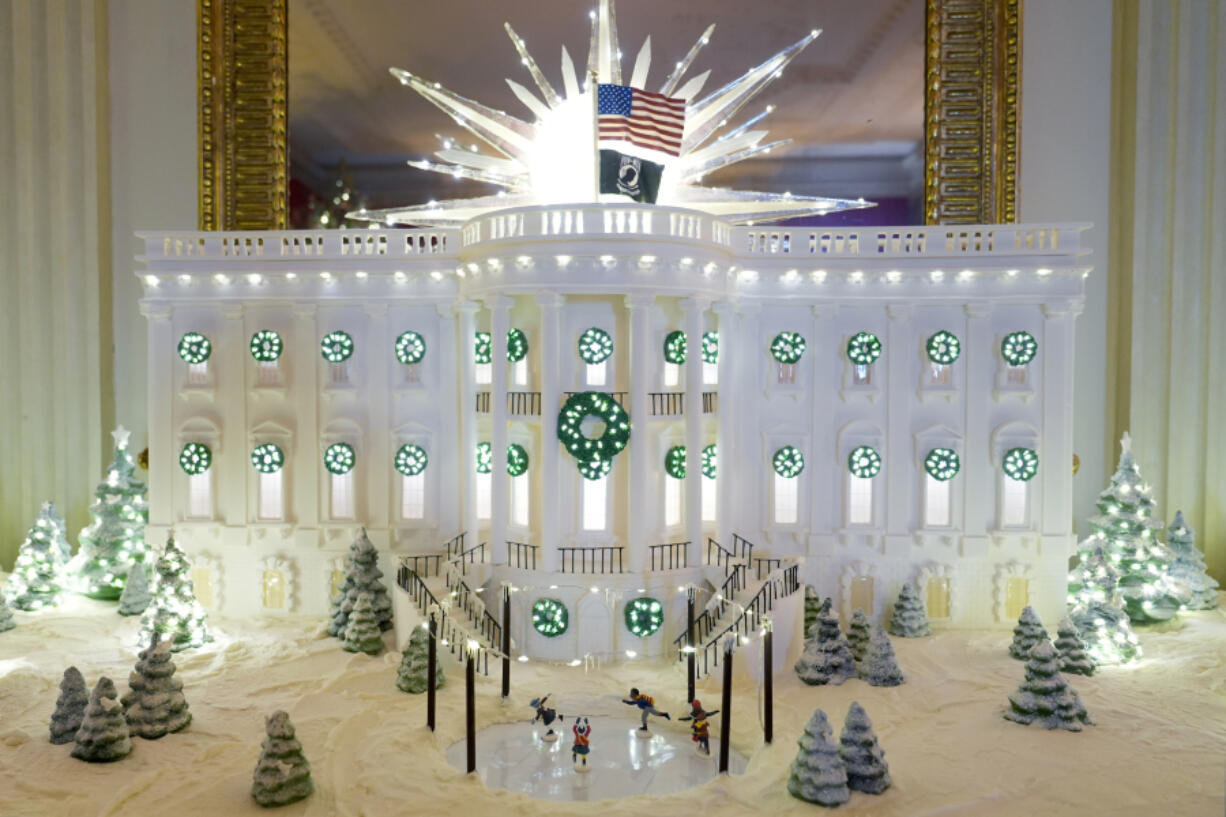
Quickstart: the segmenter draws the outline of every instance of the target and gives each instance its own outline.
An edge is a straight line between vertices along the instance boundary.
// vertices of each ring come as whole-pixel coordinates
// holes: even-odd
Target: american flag
[[[625,140],[641,147],[679,156],[684,128],[686,101],[621,85],[599,84],[598,89],[597,109],[600,140]]]

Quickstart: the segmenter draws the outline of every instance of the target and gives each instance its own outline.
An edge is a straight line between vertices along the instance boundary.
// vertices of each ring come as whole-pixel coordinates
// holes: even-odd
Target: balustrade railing
[[[755,567],[756,578],[760,580],[783,564],[783,558],[767,558],[753,557],[752,561]]]
[[[444,552],[449,559],[458,554],[463,552],[466,536],[466,532],[461,532],[444,544]]]
[[[502,626],[490,613],[480,595],[480,590],[473,590],[459,574],[447,573],[445,580],[446,586],[455,602],[465,613],[477,628],[480,635],[491,648],[501,649]]]
[[[684,392],[650,392],[651,416],[678,416],[684,414]]]
[[[623,408],[629,411],[628,398],[629,400],[629,393],[624,391],[616,392],[607,392],[600,389],[592,389],[590,390],[600,392],[609,396]],[[564,399],[568,399],[579,392],[569,391],[563,393]]]
[[[511,391],[507,393],[507,409],[509,415],[518,416],[539,416],[541,412],[541,392]]]
[[[666,543],[649,546],[651,570],[653,571],[682,569],[688,567],[688,548],[690,541],[674,543]]]
[[[441,572],[441,564],[445,557],[442,553],[437,554],[418,554],[401,556],[401,564],[406,566],[422,578],[437,577]]]
[[[478,413],[490,413],[491,393],[488,391],[478,391],[475,396],[475,411]]]
[[[772,611],[775,602],[796,592],[799,588],[798,565],[793,564],[771,574],[740,615],[726,627],[710,638],[704,636],[701,640],[701,646],[694,647],[696,674],[701,679],[719,666],[719,658],[723,650],[723,640],[728,637],[740,638],[758,630],[761,626],[763,616]],[[684,661],[687,651],[683,642],[678,647],[678,659]]]
[[[406,565],[402,564],[397,573],[397,585],[408,594],[421,614],[428,618],[432,610],[438,610],[437,630],[441,646],[445,646],[451,654],[459,660],[466,659],[464,640],[462,630],[448,613],[438,602],[426,585],[424,579]],[[485,645],[479,643],[474,665],[488,676],[488,652]]]
[[[755,547],[753,543],[737,534],[733,533],[733,540],[732,553],[737,557],[748,560],[752,558],[753,551]]]
[[[531,544],[507,541],[508,551],[508,558],[510,566],[520,569],[536,571],[539,547]]]
[[[726,571],[730,571],[740,557],[739,555],[725,548],[713,538],[708,537],[707,544],[705,565],[711,566],[724,567]]]
[[[486,543],[483,542],[467,550],[461,550],[452,555],[449,561],[456,563],[459,567],[462,574],[466,574],[467,570],[467,565],[480,563],[484,564],[486,561]]]
[[[859,258],[978,256],[1022,254],[1075,254],[1080,246],[1080,227],[1076,225],[992,225],[958,227],[942,226],[895,229],[870,228],[830,230],[734,228],[734,250],[749,255],[787,255]]]
[[[561,573],[596,573],[603,574],[624,572],[623,556],[625,548],[621,546],[590,546],[586,547],[558,547],[561,558]]]
[[[718,407],[718,392],[711,391],[702,393],[702,410],[703,414],[713,414],[717,413]]]

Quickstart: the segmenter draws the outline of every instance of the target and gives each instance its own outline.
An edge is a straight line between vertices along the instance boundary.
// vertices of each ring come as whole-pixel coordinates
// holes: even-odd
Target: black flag
[[[664,166],[613,150],[600,149],[601,166],[600,193],[621,194],[641,203],[655,203]]]

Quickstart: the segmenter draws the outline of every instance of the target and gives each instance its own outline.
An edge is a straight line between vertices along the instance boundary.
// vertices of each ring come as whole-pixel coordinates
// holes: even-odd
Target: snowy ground
[[[1162,632],[1140,631],[1147,657],[1142,665],[1072,680],[1097,724],[1078,734],[1013,725],[999,717],[1008,695],[1022,679],[1022,664],[1007,657],[1008,632],[958,632],[894,643],[909,682],[899,688],[872,688],[855,679],[839,687],[805,687],[789,672],[776,679],[775,744],[762,746],[755,685],[735,689],[732,745],[749,759],[746,772],[673,794],[588,803],[556,802],[487,787],[449,764],[446,751],[463,738],[463,675],[460,665],[447,662],[448,683],[440,692],[437,734],[424,729],[425,696],[403,695],[392,685],[399,654],[351,655],[323,634],[316,620],[215,621],[219,639],[207,648],[175,657],[195,719],[187,731],[152,742],[135,739],[133,754],[116,764],[88,764],[69,757],[70,746],[51,746],[46,736],[62,669],[78,665],[90,685],[106,673],[125,691],[137,621],[119,618],[110,604],[74,598],[64,610],[17,615],[18,628],[0,635],[0,815],[266,815],[248,796],[267,712],[288,709],[313,766],[317,794],[277,812],[286,815],[454,814],[467,817],[596,814],[625,817],[655,815],[818,814],[817,807],[789,797],[784,786],[796,739],[814,707],[824,708],[839,727],[851,701],[859,700],[874,720],[895,785],[880,797],[856,794],[840,813],[886,815],[1166,815],[1222,817],[1226,805],[1226,611],[1190,615]],[[683,712],[684,676],[675,664],[628,662],[593,671],[534,662],[513,664],[512,700],[501,702],[496,678],[479,680],[477,710],[480,725],[529,721],[529,699],[553,691],[563,712],[570,702],[603,701],[616,713],[616,700],[633,683],[654,696],[658,707]],[[687,745],[685,725],[669,724],[656,730],[678,745]],[[713,678],[699,685],[706,707],[717,708],[719,689]],[[600,758],[600,738],[617,731],[593,717],[595,757]],[[721,724],[713,718],[713,748]]]

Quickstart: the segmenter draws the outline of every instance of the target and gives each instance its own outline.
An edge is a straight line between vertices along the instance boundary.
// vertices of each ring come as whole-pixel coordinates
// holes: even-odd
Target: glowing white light
[[[656,256],[652,255],[642,255],[639,260],[641,264],[653,264],[656,260]]]
[[[863,270],[855,270],[849,274],[849,280],[853,283],[858,283],[862,282],[864,275]]]
[[[966,281],[971,280],[975,276],[975,272],[973,270],[965,269],[958,273],[958,280],[962,281]]]
[[[637,657],[637,652],[633,650],[626,650],[625,653],[626,657],[632,659]]]
[[[181,284],[186,285],[190,284],[192,279],[190,275],[184,274],[179,275],[179,280]]]
[[[1010,269],[1005,272],[1010,277],[1015,277],[1019,274],[1019,270],[1015,269]]]
[[[517,263],[521,265],[526,265],[532,262],[532,257],[525,255],[521,255],[517,257]]]
[[[443,276],[442,272],[435,270],[430,273],[431,279],[437,281],[442,280]]]
[[[230,280],[228,276],[224,274],[219,273],[214,275],[215,282],[221,285],[225,285],[229,283]]]
[[[359,279],[365,279],[368,277],[368,273],[365,271],[357,271],[355,276]]]
[[[321,271],[319,275],[320,278],[325,281],[331,281],[332,277],[331,273],[327,271]]]
[[[407,280],[407,276],[405,272],[401,270],[399,270],[394,273],[394,277],[395,281],[399,283],[403,283]]]
[[[823,269],[812,271],[811,278],[815,283],[823,283],[827,277],[827,271]]]
[[[930,279],[934,282],[939,282],[943,280],[946,274],[941,270],[933,270],[930,274]]]
[[[258,285],[261,283],[262,277],[259,273],[252,273],[247,276],[249,283],[253,285]]]
[[[559,267],[562,268],[566,267],[571,261],[571,256],[567,255],[556,255],[555,259]]]
[[[517,660],[522,663],[526,663],[529,661],[529,657],[526,655],[520,655]]]
[[[583,663],[581,659],[574,659],[569,662],[569,666],[576,667],[574,666],[579,666]]]
[[[145,280],[148,286],[152,287],[156,287],[158,284],[158,280],[157,276],[153,275],[146,275]]]
[[[1048,268],[1040,268],[1035,271],[1040,277],[1044,277],[1048,276],[1052,274],[1052,270]]]
[[[898,283],[902,277],[902,273],[898,270],[891,270],[886,273],[886,278],[888,282],[893,283]]]
[[[288,280],[296,280],[297,276],[296,273],[291,272],[287,272],[284,277]]]
[[[614,256],[606,254],[605,255],[601,255],[599,260],[603,263],[606,264],[612,263],[614,260]]]

